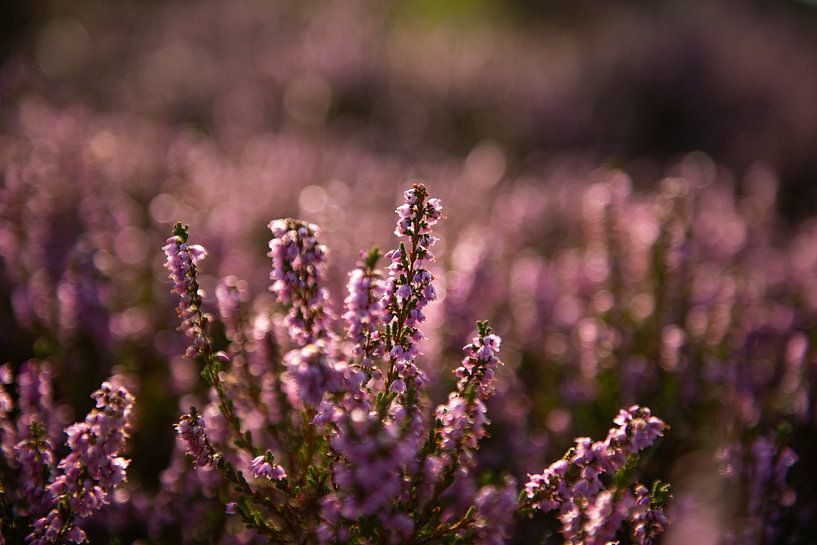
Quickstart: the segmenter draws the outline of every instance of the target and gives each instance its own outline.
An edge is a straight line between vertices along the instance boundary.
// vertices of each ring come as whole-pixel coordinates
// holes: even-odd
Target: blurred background
[[[480,456],[487,473],[538,471],[567,447],[574,435],[602,435],[619,407],[636,402],[648,405],[674,428],[646,468],[647,476],[668,479],[676,486],[676,522],[665,543],[808,543],[817,533],[814,372],[817,339],[817,2],[801,1],[620,1],[443,0],[302,2],[242,1],[4,1],[0,10],[0,294],[0,350],[16,366],[32,356],[50,360],[65,423],[89,409],[88,394],[114,370],[128,376],[139,400],[130,483],[96,533],[131,543],[201,543],[253,539],[232,532],[207,488],[179,486],[183,470],[171,469],[172,423],[201,391],[179,335],[159,248],[174,222],[181,219],[210,251],[202,282],[211,305],[217,278],[232,274],[248,280],[256,313],[270,308],[266,225],[272,218],[294,216],[317,222],[331,253],[331,280],[336,301],[361,248],[392,246],[393,209],[406,185],[421,179],[445,205],[438,262],[441,300],[431,312],[425,364],[437,378],[431,396],[443,400],[460,350],[476,319],[491,318],[505,340],[505,385],[492,409],[493,439]],[[520,522],[515,543],[536,543],[553,527],[538,519]],[[789,475],[780,467],[788,444],[800,458]],[[181,524],[194,504],[205,524]]]
[[[462,1],[354,2],[342,5],[302,1],[296,10],[279,2],[238,2],[229,8],[204,2],[30,2],[6,0],[0,13],[0,53],[4,61],[2,97],[6,114],[21,96],[46,98],[55,105],[79,104],[99,112],[128,115],[205,134],[220,144],[237,146],[255,134],[288,130],[307,131],[310,140],[327,135],[405,157],[463,157],[487,140],[501,152],[508,172],[516,172],[554,153],[577,150],[607,164],[622,166],[640,183],[653,183],[666,161],[688,151],[701,151],[739,174],[756,161],[766,161],[777,171],[783,190],[780,206],[789,218],[807,213],[817,200],[812,184],[817,165],[811,144],[817,137],[817,7],[810,1],[597,2]]]

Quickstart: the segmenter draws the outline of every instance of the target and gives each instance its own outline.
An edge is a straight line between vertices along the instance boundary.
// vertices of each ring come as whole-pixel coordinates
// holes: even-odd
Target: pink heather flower
[[[440,432],[440,450],[447,452],[465,448],[470,449],[475,449],[479,440],[485,435],[485,426],[489,423],[486,414],[487,410],[482,400],[477,399],[470,403],[464,398],[453,392],[449,396],[448,403],[437,408],[436,417],[441,423]]]
[[[269,462],[267,457],[262,455],[253,459],[251,463],[251,468],[253,476],[257,478],[264,477],[269,480],[282,480],[288,477],[282,466]]]
[[[46,484],[45,476],[51,473],[54,463],[53,448],[51,444],[45,437],[45,430],[39,422],[32,422],[28,439],[21,440],[14,448],[16,457],[20,466],[19,470],[22,489],[27,501],[22,511],[30,515],[41,516],[51,508],[50,498],[46,491]]]
[[[270,222],[269,227],[273,236],[269,243],[270,251],[267,255],[272,258],[272,269],[270,275],[271,285],[269,289],[276,294],[278,301],[289,306],[286,322],[290,336],[297,345],[302,346],[330,337],[326,322],[329,317],[327,308],[328,294],[323,285],[326,249],[317,239],[318,229],[316,225],[292,219],[280,219]]]
[[[412,294],[411,288],[408,284],[404,284],[399,287],[396,292],[396,296],[400,299],[404,301],[410,298]]]
[[[518,503],[517,482],[512,478],[507,478],[505,484],[501,489],[491,486],[486,486],[479,490],[474,500],[474,527],[479,538],[478,543],[485,545],[504,545],[510,538]]]
[[[373,250],[358,263],[356,267],[350,274],[347,286],[348,294],[344,302],[346,311],[343,316],[347,326],[348,337],[354,344],[354,355],[362,357],[361,365],[368,370],[372,367],[372,358],[380,352],[380,340],[378,332],[382,323],[383,308],[381,302],[383,291],[382,275],[374,267],[376,261],[379,256],[377,250]]]
[[[241,305],[247,302],[249,298],[248,288],[246,282],[238,279],[234,276],[228,276],[219,281],[216,287],[215,291],[220,317],[225,326],[227,337],[234,341],[240,338],[241,334],[239,322],[239,309]]]
[[[611,490],[604,490],[596,496],[586,512],[587,520],[584,526],[584,542],[588,545],[604,545],[613,540],[620,526],[627,518],[633,503],[632,497],[628,492],[619,497]]]
[[[369,392],[361,389],[354,393],[348,392],[335,405],[332,420],[335,425],[334,431],[329,438],[332,451],[338,455],[337,461],[332,467],[333,479],[336,486],[336,493],[324,498],[321,517],[323,521],[321,532],[328,536],[335,535],[339,521],[343,519],[356,520],[359,516],[377,515],[384,525],[398,522],[393,517],[398,514],[393,512],[393,501],[401,492],[404,481],[404,471],[417,452],[420,445],[423,421],[418,411],[408,410],[398,402],[398,398],[393,399],[384,419],[373,407]]]
[[[425,318],[422,310],[428,303],[436,298],[436,292],[432,286],[433,276],[425,267],[433,258],[430,248],[436,240],[430,233],[431,228],[440,218],[441,206],[438,199],[427,199],[427,190],[421,183],[403,193],[405,203],[396,209],[398,219],[394,235],[407,238],[398,248],[387,253],[389,276],[380,302],[385,314],[384,322],[385,330],[381,337],[388,339],[390,357],[396,362],[404,364],[395,368],[404,380],[413,377],[412,382],[419,386],[425,381],[425,377],[416,367],[413,360],[419,354],[417,334],[419,325]],[[397,376],[390,376],[388,380],[395,380]]]
[[[96,402],[96,407],[87,416],[84,422],[72,425],[66,431],[70,453],[57,464],[61,474],[47,487],[53,499],[52,509],[46,516],[35,521],[32,532],[26,539],[31,543],[55,543],[60,533],[64,533],[69,541],[80,542],[86,539],[81,529],[74,529],[73,518],[63,519],[64,511],[63,505],[67,505],[74,517],[81,519],[87,518],[109,502],[109,496],[115,487],[124,482],[126,478],[125,471],[130,461],[118,455],[124,449],[128,435],[133,404],[133,396],[124,388],[106,382],[91,396]]]
[[[478,327],[485,328],[481,334],[473,339],[472,343],[462,348],[466,354],[461,366],[454,373],[459,377],[458,388],[459,394],[464,394],[468,389],[473,387],[481,399],[486,399],[491,396],[494,390],[496,370],[502,363],[497,357],[501,343],[501,337],[489,333],[490,329],[485,322],[479,322]]]
[[[532,508],[544,511],[559,509],[559,519],[562,523],[561,534],[569,542],[576,540],[584,533],[587,543],[605,543],[614,537],[623,520],[633,517],[639,502],[632,499],[626,491],[618,492],[613,488],[606,491],[600,477],[604,474],[613,475],[626,464],[627,458],[652,445],[668,426],[645,408],[633,406],[621,411],[614,421],[616,426],[610,429],[604,441],[593,442],[590,438],[583,437],[577,438],[571,455],[552,464],[541,474],[530,475],[525,487],[525,494]]]
[[[642,484],[638,483],[634,489],[634,507],[629,515],[629,519],[632,526],[632,534],[635,542],[639,545],[651,545],[657,536],[662,533],[665,528],[669,523],[668,519],[661,508],[652,505],[650,494],[648,489]]]
[[[394,393],[401,394],[406,392],[406,386],[405,382],[401,377],[394,380],[389,388],[389,391]]]
[[[494,371],[499,362],[494,352],[490,350],[482,358],[478,356],[479,347],[484,346],[486,337],[491,333],[487,322],[477,322],[479,335],[472,343],[464,347],[466,354],[463,365],[454,372],[459,378],[456,391],[450,393],[447,403],[437,407],[435,414],[437,424],[435,449],[440,458],[440,463],[447,474],[461,472],[460,484],[464,484],[468,479],[468,470],[474,463],[474,453],[478,447],[479,441],[486,435],[486,428],[489,423],[485,402],[493,392]]]
[[[299,349],[290,350],[283,359],[287,369],[282,378],[284,389],[292,405],[298,407],[305,405],[316,406],[320,403],[325,392],[340,392],[344,386],[347,378],[344,374],[342,369],[337,368],[331,358],[327,356],[322,346],[311,344]]]
[[[621,411],[614,421],[620,427],[611,430],[608,436],[608,442],[615,446],[620,446],[627,453],[636,453],[652,445],[656,439],[662,436],[664,431],[668,426],[660,419],[651,415],[649,408],[643,408],[633,404],[629,409]]]
[[[196,265],[208,255],[205,248],[199,245],[188,245],[186,226],[177,223],[174,230],[174,235],[168,238],[163,249],[166,256],[165,267],[169,272],[168,276],[173,282],[173,287],[171,291],[176,293],[179,297],[177,312],[181,321],[179,329],[192,339],[192,343],[185,354],[190,357],[200,356],[206,343],[203,330],[206,326],[207,316],[201,313],[201,304],[202,294],[198,286]]]
[[[85,532],[81,528],[74,526],[66,533],[66,540],[70,542],[77,543],[82,543],[87,542],[87,537]]]
[[[203,418],[194,411],[196,410],[191,410],[191,413],[183,415],[175,426],[178,436],[185,445],[185,452],[193,458],[194,465],[198,467],[206,466],[212,463],[214,453],[206,434],[204,424]]]

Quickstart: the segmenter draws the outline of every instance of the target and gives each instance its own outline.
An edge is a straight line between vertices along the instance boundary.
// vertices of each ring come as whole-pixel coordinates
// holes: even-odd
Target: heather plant
[[[412,360],[424,372],[425,426],[459,380],[449,371],[478,317],[486,317],[504,340],[493,394],[482,400],[492,424],[471,458],[478,484],[496,483],[505,471],[523,483],[527,473],[540,474],[544,461],[573,446],[575,436],[606,437],[607,421],[621,406],[647,405],[673,425],[672,432],[641,460],[642,483],[671,474],[677,500],[669,540],[689,540],[692,529],[702,527],[725,544],[807,540],[817,519],[811,473],[814,463],[814,348],[817,301],[817,230],[813,219],[791,227],[778,212],[776,180],[770,169],[755,166],[740,178],[697,153],[666,169],[669,176],[650,189],[620,173],[558,155],[543,169],[503,172],[503,146],[477,146],[468,157],[387,155],[353,131],[315,143],[289,127],[247,138],[194,132],[162,122],[145,123],[138,115],[56,107],[31,99],[9,109],[3,138],[0,243],[2,266],[0,341],[6,358],[18,367],[31,358],[48,363],[59,401],[42,421],[53,439],[72,418],[55,418],[69,406],[78,406],[104,377],[124,369],[150,399],[133,434],[131,479],[88,535],[150,536],[156,542],[204,542],[223,531],[225,542],[254,539],[236,529],[238,517],[224,517],[226,483],[212,464],[190,468],[183,443],[172,445],[171,422],[193,405],[212,445],[229,443],[233,425],[220,414],[218,393],[193,384],[192,359],[180,357],[196,338],[174,334],[159,260],[147,258],[177,217],[187,217],[210,252],[199,280],[207,291],[194,305],[208,307],[215,316],[185,312],[186,330],[206,329],[222,362],[219,380],[245,435],[276,457],[255,465],[267,475],[293,474],[276,448],[296,406],[342,393],[336,353],[356,354],[365,375],[386,381],[383,310],[402,307],[400,295],[423,287],[394,284],[393,302],[383,300],[389,270],[367,253],[354,268],[343,307],[305,283],[284,296],[257,293],[268,280],[269,261],[259,249],[268,215],[298,215],[310,221],[280,224],[280,261],[273,263],[282,280],[319,278],[317,284],[336,293],[357,248],[378,241],[392,220],[376,211],[394,190],[388,181],[409,171],[450,182],[439,188],[451,219],[434,227],[442,237],[432,248],[439,258],[428,265],[438,302],[422,309],[424,340],[408,337],[387,351],[421,349],[423,356]],[[513,539],[524,544],[562,526],[538,515],[519,523]],[[247,476],[259,455],[221,453]],[[497,488],[479,497],[499,521],[502,495]],[[389,388],[401,389],[413,367],[399,360]],[[360,501],[374,485],[359,484],[360,493],[338,492],[343,502]],[[334,250],[329,261],[313,234],[312,221],[322,224],[321,240]],[[289,263],[285,254],[303,249],[309,264]],[[458,397],[440,419],[458,421]],[[302,340],[289,340],[288,328],[301,331]],[[187,253],[198,263],[203,257],[195,248]],[[359,445],[339,442],[339,449],[355,450]]]
[[[25,543],[40,545],[88,542],[82,523],[93,518],[102,508],[110,503],[114,490],[125,482],[129,460],[123,457],[132,422],[133,396],[123,386],[113,386],[120,378],[104,383],[90,396],[96,404],[83,421],[66,427],[63,434],[61,426],[54,425],[50,375],[47,363],[31,360],[22,365],[17,375],[15,397],[7,389],[14,379],[10,364],[3,365],[0,389],[0,441],[3,453],[0,464],[0,543]],[[58,458],[62,450],[66,455]]]
[[[545,461],[574,445],[573,436],[606,437],[606,422],[621,406],[647,405],[673,425],[672,432],[641,463],[641,483],[676,473],[672,539],[703,525],[723,543],[760,543],[808,535],[815,513],[809,474],[813,461],[816,230],[813,220],[787,228],[775,210],[775,179],[767,169],[754,169],[738,182],[699,154],[674,165],[655,190],[643,191],[620,172],[570,166],[505,179],[482,192],[471,191],[467,175],[442,188],[451,219],[434,227],[445,238],[431,247],[440,257],[429,265],[438,302],[424,308],[423,341],[407,338],[402,350],[421,345],[426,421],[459,380],[449,371],[477,317],[487,317],[505,342],[493,395],[482,401],[493,424],[473,455],[478,484],[496,483],[505,471],[524,484],[527,473],[540,474]],[[15,366],[33,357],[50,363],[58,395],[76,407],[117,361],[152,399],[134,432],[132,478],[88,535],[151,536],[152,541],[197,543],[222,534],[224,542],[253,540],[253,533],[240,531],[237,516],[224,516],[226,483],[213,465],[190,467],[183,444],[171,445],[171,422],[193,405],[212,445],[222,445],[233,431],[221,414],[216,390],[204,391],[193,383],[192,360],[181,357],[195,338],[172,334],[166,286],[158,286],[160,261],[145,259],[146,249],[165,239],[169,219],[183,215],[195,223],[210,253],[200,282],[208,290],[196,304],[213,310],[201,320],[218,351],[230,357],[218,377],[246,434],[275,456],[265,474],[278,465],[291,477],[287,461],[274,450],[303,390],[311,398],[336,395],[335,359],[320,344],[360,356],[360,366],[382,381],[384,343],[372,333],[383,330],[387,269],[362,255],[342,307],[307,287],[274,304],[259,288],[269,281],[269,263],[256,248],[266,236],[250,227],[268,213],[299,214],[324,225],[320,242],[332,243],[332,261],[311,240],[309,222],[283,224],[283,245],[314,249],[309,266],[274,265],[284,274],[309,275],[314,268],[324,289],[337,289],[353,246],[365,245],[386,224],[369,203],[349,198],[370,185],[386,196],[392,189],[381,180],[400,175],[393,164],[353,143],[324,142],[316,165],[317,147],[284,132],[257,143],[254,153],[241,162],[206,139],[152,129],[137,138],[132,125],[98,113],[21,108],[28,117],[5,166],[2,196],[2,344]],[[517,520],[515,542],[529,542],[562,525],[538,514]],[[140,181],[146,173],[128,168],[134,154],[161,174],[155,185]],[[255,457],[225,450],[225,457],[248,476]],[[284,164],[268,184],[257,184],[269,168],[258,156]],[[292,341],[287,332],[290,321],[316,340]],[[219,187],[211,172],[230,172],[237,186]],[[497,490],[479,497],[499,510],[503,496]],[[437,178],[448,174],[442,162],[422,165]],[[294,314],[319,301],[323,317]],[[150,146],[166,138],[172,141],[166,158]],[[307,187],[298,184],[307,178],[345,179]],[[95,154],[106,149],[116,157],[102,164]],[[248,210],[244,204],[251,189],[259,205]],[[88,151],[79,157],[70,152],[71,141]],[[306,317],[326,331],[298,325]],[[240,267],[247,281],[229,276]],[[701,480],[718,489],[711,496]],[[70,420],[52,424],[58,431]]]
[[[627,519],[636,543],[651,543],[668,522],[663,510],[669,498],[668,486],[656,481],[651,490],[635,481],[638,454],[662,435],[667,426],[645,408],[634,406],[621,412],[603,442],[580,437],[572,449],[540,475],[531,475],[522,492],[510,476],[479,486],[478,447],[489,430],[486,403],[495,393],[501,340],[486,322],[477,322],[476,335],[464,348],[464,358],[455,372],[456,386],[445,402],[432,411],[427,393],[428,377],[420,362],[426,306],[435,300],[432,229],[442,216],[440,199],[430,198],[424,185],[417,184],[403,194],[404,203],[396,209],[398,246],[385,254],[386,272],[378,270],[379,249],[369,250],[350,274],[341,331],[331,310],[331,299],[324,283],[327,249],[319,242],[317,226],[290,218],[270,222],[271,289],[282,309],[287,352],[272,339],[259,355],[245,340],[256,336],[247,320],[239,318],[243,287],[235,278],[225,278],[217,287],[225,340],[217,341],[211,331],[215,319],[203,309],[203,296],[198,279],[205,248],[189,243],[188,227],[178,223],[165,246],[166,266],[179,302],[180,330],[190,339],[186,355],[199,363],[202,376],[211,389],[211,403],[203,412],[192,406],[176,425],[180,445],[197,468],[217,473],[226,514],[238,516],[247,528],[275,543],[503,543],[510,537],[516,514],[557,510],[564,539],[571,543],[605,543],[614,539]]]

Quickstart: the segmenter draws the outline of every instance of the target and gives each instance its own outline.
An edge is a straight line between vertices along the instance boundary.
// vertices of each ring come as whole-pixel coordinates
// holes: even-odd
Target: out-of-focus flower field
[[[1,23],[9,31],[0,42],[0,361],[0,440],[1,515],[8,524],[21,494],[12,485],[21,465],[10,438],[27,438],[29,421],[14,420],[31,409],[59,459],[75,448],[62,429],[84,419],[87,427],[131,413],[130,438],[109,438],[112,449],[130,459],[126,481],[111,489],[99,511],[81,524],[92,543],[267,543],[233,516],[217,471],[194,467],[173,427],[195,404],[208,424],[221,418],[179,323],[162,248],[180,220],[209,255],[196,266],[214,346],[229,352],[228,287],[244,309],[247,354],[288,347],[285,304],[270,291],[269,221],[289,217],[317,224],[327,252],[327,315],[343,316],[348,274],[369,247],[394,248],[394,211],[413,182],[421,181],[444,206],[429,267],[437,294],[427,307],[416,365],[428,376],[426,405],[444,404],[476,320],[488,320],[502,342],[494,396],[484,398],[490,425],[472,464],[477,485],[498,484],[508,475],[523,484],[575,444],[575,437],[603,438],[619,410],[638,403],[670,426],[632,470],[643,483],[670,482],[673,495],[661,544],[811,544],[817,535],[817,67],[817,10],[805,3],[557,3],[545,9],[533,2],[265,2],[147,2],[11,3]],[[559,522],[540,513],[507,521],[507,535],[478,538],[484,543],[560,543]],[[266,417],[237,403],[235,409],[252,431]],[[251,470],[269,476],[276,466],[262,459]],[[88,397],[113,375],[113,389]],[[136,398],[130,410],[120,386]],[[233,463],[249,472],[250,457]],[[352,354],[348,338],[336,348]],[[622,544],[639,539],[621,531]]]

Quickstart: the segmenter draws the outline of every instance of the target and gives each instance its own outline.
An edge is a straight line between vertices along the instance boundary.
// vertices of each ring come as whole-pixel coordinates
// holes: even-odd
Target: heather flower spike
[[[173,283],[173,292],[180,296],[177,311],[181,321],[180,328],[192,341],[186,353],[189,357],[201,357],[206,347],[205,329],[209,320],[209,316],[201,313],[202,294],[198,284],[197,275],[197,265],[206,257],[207,253],[203,246],[188,244],[188,226],[177,222],[174,228],[172,236],[167,239],[163,249],[166,256],[165,266]]]
[[[388,275],[381,303],[385,313],[383,321],[384,327],[381,337],[389,356],[389,365],[386,381],[387,390],[396,394],[404,394],[407,388],[421,388],[426,380],[425,374],[416,366],[415,359],[419,353],[418,343],[423,337],[419,326],[425,319],[423,308],[436,297],[432,274],[425,267],[435,258],[430,249],[437,239],[431,234],[431,229],[441,218],[442,206],[438,198],[429,198],[424,184],[416,184],[403,193],[404,204],[396,209],[398,219],[394,234],[401,240],[398,248],[384,255],[389,262]]]
[[[346,311],[343,316],[347,326],[347,335],[354,344],[354,356],[360,358],[359,363],[369,373],[380,371],[373,367],[375,357],[382,355],[382,345],[379,332],[382,324],[382,309],[383,281],[381,272],[375,268],[381,256],[379,248],[374,247],[368,253],[362,254],[362,258],[350,274],[347,286],[348,294],[344,302]]]
[[[57,463],[58,471],[53,481],[47,487],[51,500],[51,510],[33,523],[33,532],[26,538],[27,543],[34,545],[57,544],[64,541],[79,543],[87,541],[84,531],[75,524],[79,521],[88,518],[111,501],[110,496],[115,488],[125,481],[129,460],[122,456],[131,426],[131,416],[134,400],[132,395],[124,388],[106,382],[91,396],[96,402],[96,406],[87,416],[84,422],[71,425],[66,431],[69,454]],[[31,429],[39,436],[42,429]],[[47,457],[41,459],[44,463]]]
[[[179,438],[185,445],[185,451],[193,460],[195,466],[204,466],[209,465],[213,462],[214,456],[214,452],[212,447],[206,434],[204,422],[203,418],[196,411],[195,407],[191,407],[190,412],[182,417],[175,426]]]
[[[613,539],[621,524],[629,518],[632,524],[634,536],[648,543],[663,530],[666,520],[662,510],[669,498],[669,486],[656,483],[652,494],[647,494],[645,486],[635,483],[635,499],[630,491],[613,485],[607,488],[602,480],[603,475],[617,483],[624,477],[628,465],[632,464],[640,452],[653,444],[668,427],[665,423],[651,414],[650,410],[636,405],[621,411],[614,419],[615,426],[609,430],[606,439],[595,442],[585,437],[576,439],[575,447],[569,450],[563,458],[553,463],[540,474],[531,475],[520,498],[527,508],[548,512],[558,509],[562,535],[568,543],[604,543]]]
[[[326,305],[328,293],[323,285],[326,249],[318,240],[318,229],[316,225],[292,219],[279,219],[268,224],[273,236],[269,243],[270,253],[273,265],[270,277],[272,284],[269,289],[276,294],[278,301],[289,307],[286,322],[291,337],[297,345],[302,346],[328,339],[327,321],[330,317]]]
[[[255,447],[252,443],[252,436],[242,432],[241,423],[235,413],[233,401],[229,397],[220,377],[221,370],[230,363],[230,356],[223,351],[216,351],[213,341],[208,332],[208,326],[214,317],[202,310],[202,294],[198,282],[198,264],[208,254],[203,246],[189,244],[188,226],[179,222],[175,224],[172,236],[168,238],[163,249],[166,256],[165,268],[169,271],[169,277],[173,282],[172,292],[179,296],[177,312],[181,321],[180,329],[193,340],[185,355],[203,363],[201,375],[214,389],[217,397],[217,408],[227,422],[234,436],[235,445],[249,453],[255,453]],[[204,465],[210,456],[199,449],[203,446],[196,441],[204,441],[203,427],[192,411],[183,418],[176,427],[177,432],[181,435],[197,465]]]

